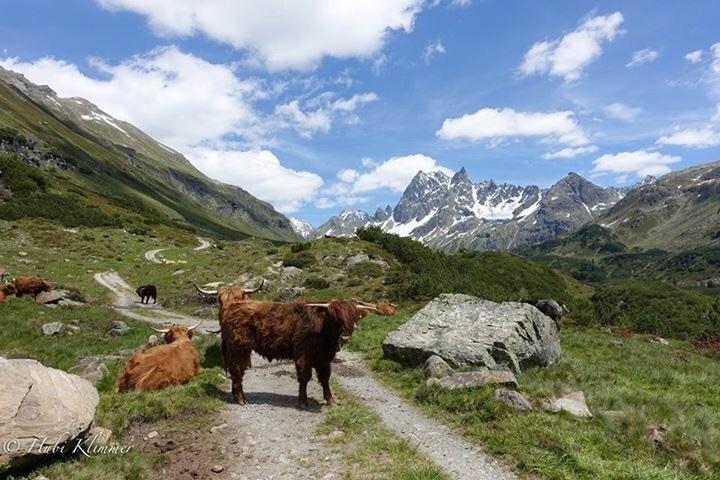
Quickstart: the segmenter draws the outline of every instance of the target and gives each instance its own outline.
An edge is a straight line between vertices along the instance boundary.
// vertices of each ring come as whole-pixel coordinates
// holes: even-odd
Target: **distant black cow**
[[[520,303],[526,303],[534,306],[544,314],[554,320],[559,327],[563,314],[567,312],[567,308],[563,305],[561,305],[556,301],[552,299],[541,299],[537,300],[533,299],[523,299]]]
[[[144,285],[137,288],[136,292],[141,298],[141,303],[149,303],[149,299],[152,298],[155,305],[157,302],[157,288],[153,285]]]

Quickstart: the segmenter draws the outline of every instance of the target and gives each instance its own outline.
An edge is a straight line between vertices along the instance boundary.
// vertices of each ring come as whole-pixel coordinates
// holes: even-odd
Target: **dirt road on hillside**
[[[226,467],[227,478],[254,480],[285,480],[338,479],[342,476],[344,466],[336,451],[331,450],[315,433],[327,407],[321,407],[322,393],[318,383],[313,380],[307,388],[311,399],[309,411],[296,409],[297,389],[293,362],[270,363],[253,353],[252,362],[253,366],[246,374],[244,384],[248,404],[244,406],[235,405],[228,388],[226,395],[228,403],[222,414],[223,420],[227,425],[223,432],[227,437],[234,462]],[[426,416],[373,378],[372,374],[356,354],[344,351],[339,354],[339,363],[333,365],[333,378],[376,412],[387,427],[409,441],[444,470],[455,480],[507,480],[516,478],[512,472],[432,418]],[[115,298],[112,306],[120,313],[131,318],[160,324],[175,323],[194,325],[203,319],[203,331],[219,329],[218,322],[170,312],[157,305],[142,305],[132,288],[114,271],[95,274],[95,280],[113,292]]]
[[[215,319],[207,319],[168,311],[163,308],[161,304],[142,304],[134,289],[124,281],[117,272],[108,271],[94,274],[95,281],[110,290],[114,295],[112,307],[124,316],[135,319],[163,325],[173,323],[191,326],[195,325],[202,321],[201,330],[205,332],[219,330],[219,322]]]

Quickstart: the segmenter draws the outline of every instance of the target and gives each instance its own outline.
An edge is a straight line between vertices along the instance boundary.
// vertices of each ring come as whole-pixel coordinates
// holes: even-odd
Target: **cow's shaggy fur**
[[[144,351],[134,354],[124,365],[116,383],[116,391],[121,392],[134,389],[147,391],[158,390],[174,385],[184,384],[196,376],[199,370],[199,357],[196,349],[192,342],[193,331],[187,327],[173,324],[164,335],[165,344],[149,348]]]
[[[314,368],[322,386],[324,398],[327,404],[332,404],[333,399],[329,384],[331,363],[342,344],[348,340],[356,324],[363,315],[353,302],[343,301],[332,301],[327,308],[309,306],[303,301],[284,303],[239,299],[238,293],[227,289],[219,293],[220,304],[221,349],[225,367],[232,377],[232,392],[235,399],[240,405],[246,403],[242,382],[245,371],[251,366],[252,350],[269,360],[288,359],[294,360],[299,384],[298,404],[302,408],[308,407],[307,386]]]
[[[13,279],[13,283],[16,289],[16,296],[21,297],[26,294],[31,295],[35,298],[42,292],[46,292],[52,290],[52,284],[36,276],[21,276]]]
[[[16,294],[17,290],[14,284],[10,283],[10,284],[3,285],[0,289],[0,303],[3,303],[7,297]]]

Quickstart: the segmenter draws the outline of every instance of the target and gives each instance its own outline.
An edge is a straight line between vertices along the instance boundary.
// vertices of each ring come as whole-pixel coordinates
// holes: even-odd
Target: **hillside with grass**
[[[159,223],[174,225],[218,238],[235,239],[253,236],[278,240],[297,240],[289,220],[270,205],[257,199],[242,189],[212,180],[198,171],[179,153],[157,142],[130,124],[114,119],[86,100],[60,98],[49,87],[34,85],[21,75],[0,68],[0,149],[3,165],[0,176],[0,202],[2,218],[44,217],[58,220],[69,226],[82,224],[100,226],[111,222],[128,227],[142,228]],[[27,191],[18,183],[18,177],[43,178],[42,184]],[[59,205],[59,212],[47,212],[50,203]],[[85,214],[88,206],[96,206],[96,214]],[[82,211],[78,219],[71,213],[76,210]]]

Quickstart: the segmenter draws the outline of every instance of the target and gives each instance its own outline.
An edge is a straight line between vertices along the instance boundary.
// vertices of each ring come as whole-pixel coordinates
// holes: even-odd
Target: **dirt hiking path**
[[[189,326],[193,326],[202,321],[200,329],[206,333],[219,330],[219,324],[217,320],[197,317],[168,311],[159,304],[142,304],[133,288],[124,281],[117,272],[108,271],[94,274],[94,280],[114,293],[114,299],[112,305],[114,309],[126,317],[163,325],[174,323]]]
[[[337,452],[329,449],[324,440],[315,434],[327,407],[321,406],[322,390],[314,379],[308,386],[311,407],[305,411],[297,409],[297,387],[294,364],[290,362],[268,362],[253,353],[252,366],[245,375],[244,384],[248,405],[240,406],[234,403],[228,387],[225,392],[228,404],[221,413],[225,426],[219,434],[226,435],[229,455],[236,461],[226,467],[227,478],[242,480],[329,480],[342,478],[344,463]],[[357,354],[341,351],[338,363],[333,364],[333,378],[377,413],[388,428],[405,438],[456,480],[513,480],[517,477],[506,467],[498,463],[437,421],[423,414],[376,380]],[[160,324],[173,323],[194,325],[203,320],[202,330],[219,330],[219,322],[170,312],[157,305],[141,305],[133,289],[114,270],[95,274],[94,279],[116,295],[112,306],[120,313],[131,318]]]

